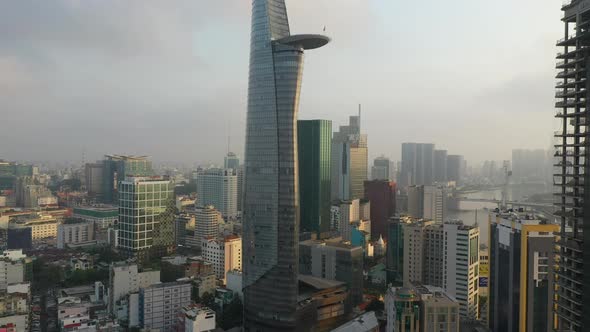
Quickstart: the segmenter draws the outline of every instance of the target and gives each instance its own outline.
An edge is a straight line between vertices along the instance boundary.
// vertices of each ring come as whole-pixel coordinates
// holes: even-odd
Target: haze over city
[[[2,119],[0,123],[0,157],[9,160],[81,160],[83,152],[89,161],[108,153],[147,154],[157,161],[220,163],[231,136],[230,149],[243,156],[248,72],[250,1],[234,0],[212,1],[73,1],[61,0],[48,2],[4,1],[0,3],[0,99]],[[334,127],[345,124],[362,103],[362,124],[368,134],[370,159],[381,154],[399,161],[401,142],[436,142],[437,146],[464,155],[469,162],[510,159],[511,148],[548,148],[552,141],[555,40],[560,37],[560,1],[438,1],[396,2],[377,0],[300,0],[287,2],[293,32],[325,33],[333,39],[329,46],[306,59],[299,119],[332,118]]]

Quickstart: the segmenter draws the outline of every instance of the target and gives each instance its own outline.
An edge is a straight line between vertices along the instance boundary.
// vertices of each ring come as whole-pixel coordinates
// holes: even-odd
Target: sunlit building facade
[[[298,304],[299,179],[297,141],[297,117],[302,75],[304,50],[321,47],[330,40],[326,37],[315,35],[290,35],[285,0],[252,0],[252,16],[248,104],[245,155],[245,180],[243,214],[243,276],[244,298],[244,331],[285,331],[306,330],[305,323],[313,320],[304,318],[305,307]]]

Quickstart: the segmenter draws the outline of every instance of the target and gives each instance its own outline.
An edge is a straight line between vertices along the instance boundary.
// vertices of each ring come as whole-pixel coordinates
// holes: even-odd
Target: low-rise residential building
[[[205,332],[214,330],[216,327],[216,315],[214,311],[206,307],[188,306],[183,308],[182,309],[182,313],[180,319],[180,325],[178,330],[186,332]]]
[[[169,283],[161,283],[140,289],[139,296],[140,309],[139,316],[140,326],[145,329],[158,330],[164,332],[173,331],[176,325],[178,314],[181,313],[183,308],[191,304],[191,284],[188,282],[173,282]]]
[[[107,243],[109,240],[109,230],[113,230],[118,220],[118,214],[119,212],[118,207],[109,205],[93,205],[91,206],[77,206],[73,208],[73,217],[79,219],[92,223],[94,227],[94,237],[98,242]]]
[[[73,270],[89,270],[94,268],[94,259],[92,256],[86,255],[82,255],[84,256],[76,257],[72,257],[70,260],[70,268]]]
[[[95,245],[96,243],[94,231],[94,223],[90,221],[85,221],[81,219],[76,219],[72,218],[67,220],[58,226],[57,233],[57,248],[62,249],[71,246],[77,247],[78,246]]]
[[[23,255],[21,250],[6,250],[0,259],[0,291],[8,289],[9,285],[18,284],[28,281],[31,281],[32,277],[32,259]]]
[[[118,262],[111,265],[110,271],[109,311],[117,315],[120,319],[129,313],[128,303],[129,305],[128,297],[130,294],[139,292],[140,288],[148,287],[154,284],[160,283],[160,271],[154,270],[145,270],[140,272],[137,264],[130,264],[126,262]]]

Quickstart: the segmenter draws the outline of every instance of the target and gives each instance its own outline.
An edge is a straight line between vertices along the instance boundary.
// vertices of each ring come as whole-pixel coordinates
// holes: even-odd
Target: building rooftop
[[[326,289],[343,286],[345,283],[339,281],[321,278],[308,275],[299,274],[298,277],[299,282],[305,284],[318,290]]]
[[[341,237],[334,237],[336,238],[325,239],[321,240],[313,239],[302,241],[300,241],[300,245],[311,246],[315,246],[313,245],[319,246],[332,247],[337,249],[352,250],[358,248],[363,249],[359,246],[354,246],[349,242],[343,241]]]
[[[125,155],[105,155],[105,159],[106,158],[110,160],[124,160],[143,161],[148,160],[149,157],[147,156],[143,156]]]
[[[363,314],[337,328],[332,330],[332,332],[360,332],[371,331],[379,327],[379,324],[375,314],[375,312],[371,311]]]

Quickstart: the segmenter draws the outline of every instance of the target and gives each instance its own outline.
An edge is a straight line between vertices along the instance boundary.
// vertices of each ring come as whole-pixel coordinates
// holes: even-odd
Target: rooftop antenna
[[[361,124],[361,105],[359,102],[358,109],[358,116],[359,120],[358,121],[359,126],[359,130],[360,132]]]
[[[230,151],[231,135],[231,121],[232,120],[228,119],[228,129],[227,146],[227,153],[228,155]]]

